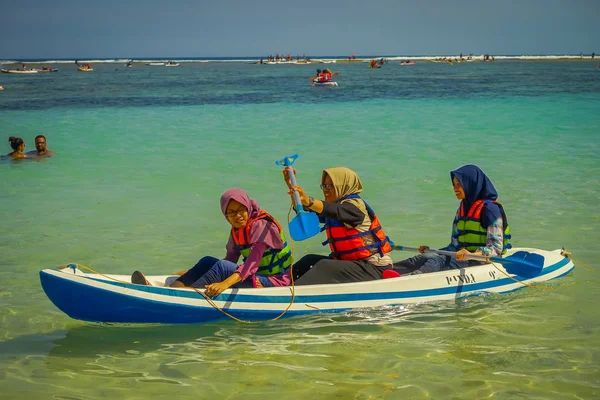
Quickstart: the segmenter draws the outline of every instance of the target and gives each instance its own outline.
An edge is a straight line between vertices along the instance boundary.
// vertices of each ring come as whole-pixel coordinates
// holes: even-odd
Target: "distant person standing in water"
[[[11,157],[13,159],[18,159],[27,158],[27,155],[23,154],[23,152],[25,148],[25,143],[23,139],[19,137],[10,136],[8,140],[13,151],[12,152],[7,154],[7,156]]]
[[[45,136],[40,134],[36,136],[34,140],[35,142],[36,151],[31,151],[25,154],[29,155],[27,156],[49,157],[55,154],[55,151],[47,149],[47,140]]]
[[[591,58],[594,59],[595,57],[595,53],[594,51],[591,55]]]

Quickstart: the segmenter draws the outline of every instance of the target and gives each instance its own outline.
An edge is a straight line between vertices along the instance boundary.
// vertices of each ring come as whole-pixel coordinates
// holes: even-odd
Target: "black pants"
[[[460,269],[476,265],[481,265],[481,262],[472,260],[457,260],[448,256],[440,255],[427,252],[393,264],[393,269],[402,275],[405,275],[411,273],[426,273],[442,271],[453,269]]]
[[[347,261],[330,259],[326,256],[313,254],[309,254],[302,257],[298,262],[294,262],[293,273],[296,285],[306,285],[336,283],[344,283],[368,281],[382,279],[383,271],[392,267],[391,265],[380,267],[363,260]]]

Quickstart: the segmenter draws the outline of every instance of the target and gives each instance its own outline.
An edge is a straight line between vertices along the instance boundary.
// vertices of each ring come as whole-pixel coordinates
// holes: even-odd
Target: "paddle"
[[[495,256],[489,257],[467,254],[465,258],[482,261],[491,261],[501,263],[508,273],[527,278],[532,278],[540,274],[544,266],[544,257],[541,255],[524,251],[518,251],[506,257],[497,257]],[[429,249],[425,252],[431,252],[442,255],[456,257],[456,252],[447,251],[441,250]],[[394,245],[392,249],[397,250],[418,251],[418,248]]]
[[[298,192],[293,190],[293,195],[296,206],[296,209],[298,213],[294,219],[290,221],[288,226],[292,239],[296,241],[301,241],[307,239],[320,233],[320,228],[318,216],[313,212],[307,212],[303,209]],[[291,156],[287,156],[280,160],[275,162],[276,165],[285,167],[292,166],[295,161],[298,157],[298,153]],[[288,176],[293,187],[297,186],[294,172],[291,167],[288,171]]]

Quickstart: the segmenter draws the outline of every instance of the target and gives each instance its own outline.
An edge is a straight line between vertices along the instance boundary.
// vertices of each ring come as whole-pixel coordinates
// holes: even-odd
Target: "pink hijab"
[[[243,190],[238,188],[234,188],[228,190],[223,193],[220,200],[220,204],[223,215],[225,216],[227,207],[230,201],[234,200],[238,202],[248,209],[249,219],[256,218],[261,210],[259,204],[255,201],[250,199],[246,192]]]
[[[253,223],[250,235],[250,243],[263,243],[274,249],[280,249],[284,247],[277,226],[269,221],[262,219]],[[237,188],[226,190],[221,197],[220,201],[221,211],[225,217],[227,207],[230,201],[234,200],[238,202],[248,209],[249,220],[257,217],[261,210],[259,204],[255,201],[250,199],[246,192],[244,190]]]

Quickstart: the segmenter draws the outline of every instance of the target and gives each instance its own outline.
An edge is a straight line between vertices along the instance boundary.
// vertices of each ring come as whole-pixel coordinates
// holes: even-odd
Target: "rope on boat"
[[[284,311],[278,316],[272,319],[266,320],[256,321],[252,321],[242,320],[230,314],[222,309],[211,299],[206,294],[202,292],[197,288],[192,288],[206,299],[209,304],[229,317],[239,322],[250,324],[258,324],[263,322],[272,321],[276,320],[282,317],[289,309],[293,303],[295,295],[294,288],[294,282],[293,275],[291,275],[292,289],[292,298],[290,303]],[[126,284],[130,285],[132,282],[127,282],[101,273],[87,266],[81,264],[71,263],[63,265],[57,267],[57,269],[63,269],[72,266],[76,268],[84,269],[88,271],[98,275],[117,282]],[[293,243],[292,241],[292,261],[293,259]],[[292,265],[290,268],[290,275],[292,272]]]
[[[131,284],[131,282],[126,282],[101,273],[91,268],[81,264],[71,263],[70,264],[62,265],[56,268],[61,269],[62,269],[66,268],[70,266],[74,266],[77,268],[79,268],[87,270],[93,273],[114,281],[127,284]]]
[[[561,251],[561,255],[562,255],[567,258],[568,258],[576,264],[582,265],[583,266],[593,271],[596,269],[584,263],[574,260],[571,256],[571,252],[565,250],[564,246]]]
[[[553,290],[555,289],[548,286],[542,285],[531,285],[519,280],[508,274],[504,270],[500,268],[493,262],[488,259],[488,262],[491,264],[499,271],[509,278],[524,285],[525,286],[536,289],[549,290]],[[585,264],[577,262],[571,258],[571,252],[566,251],[564,247],[561,250],[561,254],[566,258],[568,258],[575,263],[580,264],[592,270],[596,270],[595,269]]]
[[[218,306],[212,299],[199,289],[193,287],[192,289],[205,298],[205,299],[210,305],[235,321],[248,324],[259,324],[265,322],[274,321],[279,319],[290,309],[294,302],[295,298],[295,289],[293,272],[294,256],[295,252],[294,247],[294,242],[290,236],[291,247],[292,255],[291,253],[292,263],[290,266],[291,288],[291,298],[290,302],[280,315],[271,319],[255,321],[242,320],[232,315]],[[90,272],[114,281],[127,284],[131,284],[131,282],[123,281],[101,273],[87,266],[80,264],[71,263],[57,267],[59,269],[63,269],[72,266],[90,271]],[[288,226],[290,219],[290,215],[292,208],[291,203],[288,212]]]
[[[230,318],[238,322],[249,324],[259,324],[265,322],[274,321],[279,319],[290,309],[294,302],[295,296],[295,289],[293,272],[294,258],[295,251],[294,248],[294,242],[290,235],[291,248],[291,252],[292,264],[290,265],[291,289],[291,298],[290,302],[283,312],[276,317],[266,320],[253,321],[243,320],[236,317],[219,307],[212,299],[199,289],[194,287],[192,289],[205,298],[205,299],[211,306]],[[292,209],[292,205],[291,203],[288,212],[288,226],[290,221],[290,214]]]
[[[531,288],[545,290],[553,290],[555,289],[548,286],[542,285],[532,285],[522,281],[508,274],[504,269],[499,267],[493,262],[488,259],[488,262],[496,268],[496,269],[507,277],[511,279],[516,282],[520,283],[525,286]]]
[[[593,271],[595,271],[595,268],[592,267],[588,265],[570,258],[572,262],[573,261],[576,264],[581,265]]]
[[[555,290],[552,288],[547,286],[541,285],[530,285],[515,278],[509,275],[504,271],[497,266],[492,262],[488,260],[493,266],[505,275],[510,278],[526,286],[533,288],[541,289],[546,290]],[[563,246],[560,253],[564,257],[569,259],[575,264],[581,265],[593,271],[596,269],[584,263],[574,260],[571,256],[571,252],[567,251]]]

